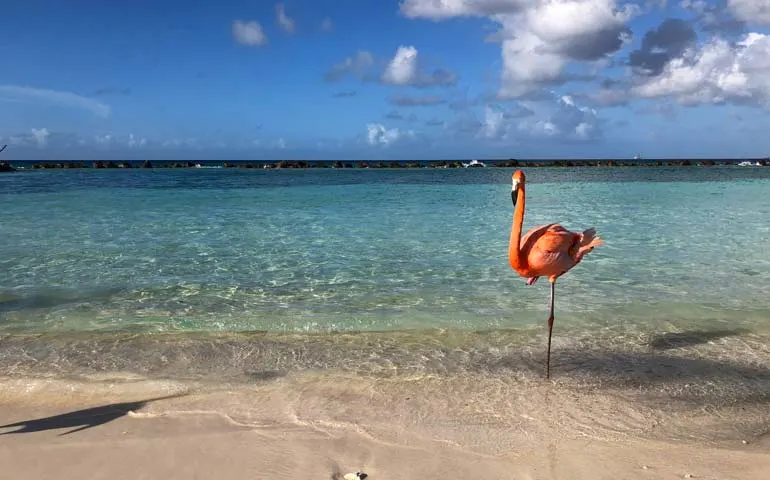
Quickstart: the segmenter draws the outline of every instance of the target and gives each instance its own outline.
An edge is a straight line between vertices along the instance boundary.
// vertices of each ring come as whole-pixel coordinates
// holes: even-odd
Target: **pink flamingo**
[[[512,200],[515,208],[508,252],[510,266],[521,276],[527,278],[527,285],[533,285],[540,276],[547,276],[550,283],[550,308],[548,320],[548,341],[546,378],[550,378],[550,362],[551,340],[554,317],[554,305],[555,283],[558,278],[580,263],[584,255],[605,242],[597,236],[595,228],[590,228],[581,233],[572,232],[557,224],[548,224],[532,228],[521,238],[525,206],[525,174],[518,169],[512,176]]]

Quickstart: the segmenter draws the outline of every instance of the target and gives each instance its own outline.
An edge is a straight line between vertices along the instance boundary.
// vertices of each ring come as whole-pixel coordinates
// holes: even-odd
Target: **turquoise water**
[[[625,432],[629,418],[640,425],[631,430],[657,438],[742,441],[765,438],[770,424],[770,278],[770,168],[715,167],[653,168],[529,168],[525,228],[556,221],[575,231],[594,226],[606,242],[558,282],[550,381],[544,387],[548,283],[527,286],[507,265],[507,247],[512,217],[510,169],[286,170],[207,169],[27,171],[0,176],[0,384],[26,398],[35,377],[65,381],[65,391],[77,391],[81,382],[107,382],[109,388],[144,379],[236,389],[279,380],[290,390],[293,373],[343,372],[400,392],[398,398],[427,399],[423,411],[403,407],[422,421],[439,405],[465,419],[513,415],[510,426],[520,425],[521,412],[538,412],[564,432]],[[321,404],[370,405],[370,391],[360,403],[338,393],[312,401]],[[315,398],[300,386],[291,398]],[[569,400],[567,410],[550,396]],[[436,382],[450,385],[430,394]]]
[[[159,332],[210,331],[312,332],[406,330],[438,327],[477,330],[542,327],[547,313],[547,281],[529,287],[508,267],[506,255],[512,212],[508,167],[459,170],[243,170],[239,169],[27,171],[0,176],[0,198],[4,206],[0,229],[0,333],[103,331]],[[770,169],[731,167],[639,168],[543,168],[527,170],[529,182],[525,228],[556,221],[575,231],[593,226],[607,242],[559,281],[557,288],[557,324],[588,330],[612,327],[711,328],[718,326],[765,328],[770,314],[770,214]]]

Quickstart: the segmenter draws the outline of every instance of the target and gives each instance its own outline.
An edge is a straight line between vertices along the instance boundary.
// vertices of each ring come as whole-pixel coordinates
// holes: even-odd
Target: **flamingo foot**
[[[534,284],[538,279],[540,277],[528,277],[526,282],[528,286],[530,286]]]

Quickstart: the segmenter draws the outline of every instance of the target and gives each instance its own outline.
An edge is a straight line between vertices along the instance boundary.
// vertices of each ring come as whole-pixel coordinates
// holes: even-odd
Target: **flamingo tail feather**
[[[597,236],[595,228],[589,228],[582,233],[580,241],[578,246],[576,258],[578,262],[582,259],[584,255],[592,251],[596,247],[600,246],[604,244],[604,242],[601,238]]]

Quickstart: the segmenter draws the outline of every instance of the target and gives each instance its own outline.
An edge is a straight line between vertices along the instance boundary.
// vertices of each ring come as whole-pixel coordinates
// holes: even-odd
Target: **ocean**
[[[509,168],[470,169],[328,169],[294,170],[228,169],[33,170],[0,175],[0,365],[13,375],[87,375],[124,371],[149,377],[247,381],[278,377],[289,371],[339,369],[365,375],[490,373],[535,381],[544,375],[548,282],[528,286],[506,263],[512,216]],[[723,407],[743,402],[765,403],[770,385],[770,259],[770,168],[721,167],[525,168],[528,181],[525,228],[555,221],[576,232],[594,226],[605,242],[557,282],[552,375],[576,388],[589,385],[663,393],[668,397]]]
[[[510,168],[475,169],[250,171],[221,169],[33,171],[0,176],[0,198],[4,207],[0,239],[0,333],[99,331],[167,332],[211,331],[328,332],[398,330],[434,327],[485,330],[542,326],[547,312],[548,283],[527,287],[507,264],[507,244],[511,227]],[[770,252],[760,246],[770,235],[770,203],[762,201],[770,190],[770,168],[542,168],[530,170],[525,228],[556,221],[577,232],[593,225],[607,243],[557,283],[557,324],[589,329],[615,325],[701,327],[709,325],[761,327],[770,315]]]

